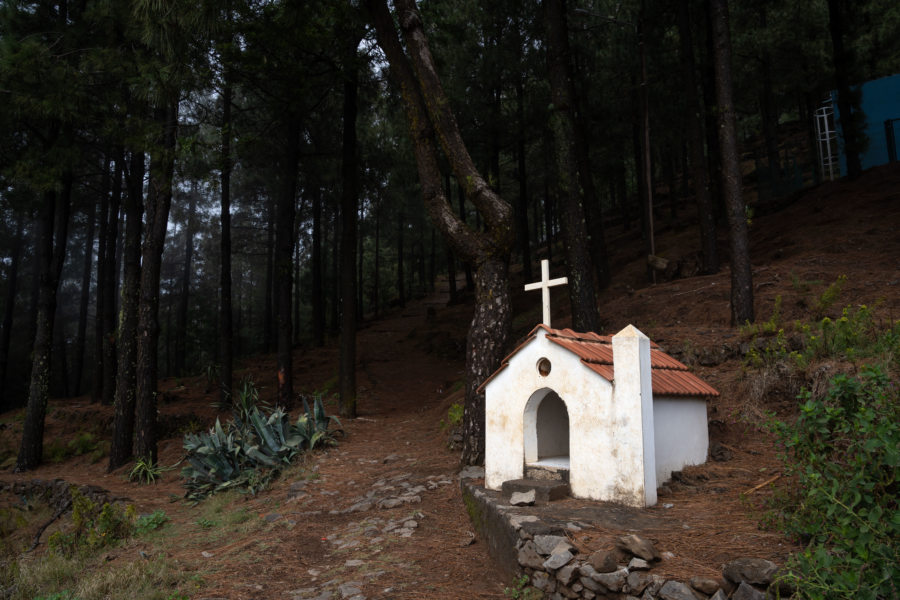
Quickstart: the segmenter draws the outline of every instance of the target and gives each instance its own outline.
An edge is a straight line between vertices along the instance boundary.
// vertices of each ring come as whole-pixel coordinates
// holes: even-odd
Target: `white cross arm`
[[[562,277],[543,282],[538,282],[527,284],[523,287],[525,291],[531,291],[545,287],[553,287],[568,284],[567,277]]]
[[[545,259],[541,261],[542,276],[541,281],[524,285],[524,291],[531,291],[539,289],[542,291],[543,319],[543,324],[550,328],[550,295],[549,291],[550,287],[562,285],[568,282],[566,277],[557,278],[552,280],[549,277],[549,261]]]

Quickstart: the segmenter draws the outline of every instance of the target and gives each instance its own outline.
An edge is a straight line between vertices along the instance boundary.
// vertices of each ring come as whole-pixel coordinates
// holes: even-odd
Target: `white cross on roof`
[[[554,279],[549,279],[549,261],[545,259],[541,261],[542,280],[538,282],[527,284],[523,287],[525,291],[532,291],[538,289],[542,289],[543,319],[543,324],[549,327],[551,322],[550,299],[550,287],[567,284],[567,278],[563,277]]]

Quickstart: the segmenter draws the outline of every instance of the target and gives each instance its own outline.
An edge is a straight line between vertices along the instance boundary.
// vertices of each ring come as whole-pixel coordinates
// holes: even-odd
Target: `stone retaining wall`
[[[502,502],[498,495],[461,476],[461,489],[466,508],[479,535],[504,575],[511,581],[525,575],[535,596],[552,600],[573,599],[656,600],[764,600],[779,568],[768,560],[753,558],[737,559],[724,566],[721,578],[694,577],[686,582],[666,579],[652,571],[662,558],[650,542],[634,534],[620,537],[615,551],[597,551],[588,556],[582,554],[570,543],[566,533],[580,530],[585,523],[557,521],[522,512]],[[791,590],[782,590],[786,598]]]

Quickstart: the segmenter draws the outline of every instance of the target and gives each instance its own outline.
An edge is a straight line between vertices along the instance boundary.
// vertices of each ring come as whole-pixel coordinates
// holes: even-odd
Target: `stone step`
[[[567,482],[556,480],[523,479],[509,480],[502,483],[501,494],[504,499],[509,500],[512,494],[517,492],[524,493],[534,490],[535,494],[535,504],[542,504],[567,497],[570,492],[570,488]]]
[[[546,465],[526,464],[525,467],[524,478],[532,480],[542,480],[562,482],[568,483],[569,479],[569,470],[565,468]]]

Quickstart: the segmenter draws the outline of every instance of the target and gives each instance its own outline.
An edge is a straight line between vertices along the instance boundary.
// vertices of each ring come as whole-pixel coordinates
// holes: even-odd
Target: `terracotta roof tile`
[[[541,324],[533,329],[522,343],[504,359],[500,368],[496,371],[479,386],[479,391],[508,365],[510,358],[534,338],[538,329],[544,329],[547,333],[547,339],[571,352],[580,358],[583,364],[609,381],[614,381],[614,374],[611,336],[602,336],[595,333],[579,333],[570,329],[556,330]],[[687,366],[662,351],[659,346],[651,341],[651,357],[652,383],[654,395],[684,397],[712,397],[720,395],[715,389],[690,372]]]

